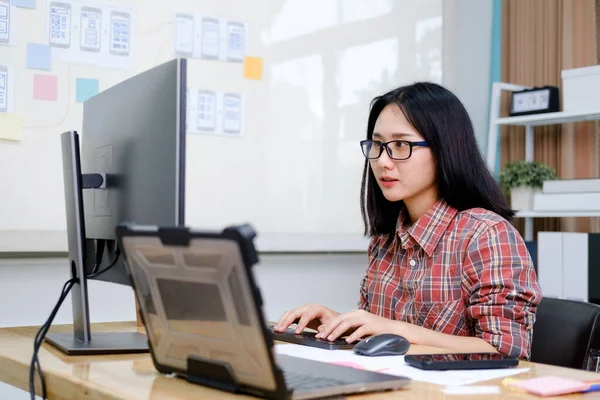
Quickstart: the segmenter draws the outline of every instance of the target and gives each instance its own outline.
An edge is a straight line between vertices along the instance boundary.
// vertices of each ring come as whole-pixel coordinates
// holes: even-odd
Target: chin
[[[406,193],[396,190],[391,190],[384,188],[379,187],[381,190],[385,199],[391,202],[396,202],[401,201],[406,198]]]

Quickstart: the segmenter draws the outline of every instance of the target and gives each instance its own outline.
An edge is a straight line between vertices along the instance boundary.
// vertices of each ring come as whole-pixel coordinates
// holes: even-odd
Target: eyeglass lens
[[[391,158],[396,159],[405,159],[410,157],[411,152],[411,148],[410,144],[405,141],[393,141],[388,143],[387,147],[391,152]],[[375,141],[368,141],[363,144],[363,152],[365,156],[370,159],[374,159],[379,157],[381,153],[382,143]]]

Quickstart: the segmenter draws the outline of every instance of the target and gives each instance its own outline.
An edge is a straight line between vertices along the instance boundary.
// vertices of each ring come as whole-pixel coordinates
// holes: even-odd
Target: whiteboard
[[[38,0],[36,9],[12,7],[13,43],[0,46],[0,63],[11,66],[15,83],[14,112],[23,119],[23,136],[20,142],[0,141],[0,187],[3,193],[0,211],[0,251],[46,251],[66,249],[65,219],[59,134],[70,129],[81,131],[82,104],[78,101],[77,78],[97,79],[100,91],[189,50],[188,85],[195,101],[188,100],[188,120],[186,181],[186,225],[220,230],[225,225],[249,222],[258,230],[257,247],[262,251],[364,251],[366,247],[359,205],[360,181],[364,160],[357,142],[365,137],[370,99],[397,86],[417,80],[442,81],[442,0],[411,1],[407,0],[176,0],[150,3],[139,0],[61,1],[71,5],[74,29],[85,9],[100,9],[106,14],[130,10],[130,37],[127,62],[114,63],[108,55],[90,58],[78,51],[53,51],[50,71],[27,68],[28,43],[49,44],[50,0]],[[198,19],[209,18],[225,23],[233,21],[244,25],[243,54],[231,54],[231,60],[210,58],[201,54],[211,46],[199,50],[203,32],[196,30],[192,42],[181,39],[179,14],[192,16],[197,29]],[[239,133],[204,132],[198,129],[198,92],[202,91],[239,95]],[[34,75],[57,76],[57,97],[55,101],[34,99]],[[262,76],[258,80],[245,78],[243,56],[262,59]]]

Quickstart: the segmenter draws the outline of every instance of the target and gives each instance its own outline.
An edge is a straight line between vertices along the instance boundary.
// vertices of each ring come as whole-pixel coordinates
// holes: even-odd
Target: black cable
[[[39,350],[49,329],[61,306],[71,289],[78,279],[73,278],[65,282],[58,301],[47,320],[40,328],[36,334],[34,341],[34,349],[29,372],[29,388],[31,400],[35,400],[35,374],[36,366],[40,378],[42,389],[42,399],[46,400],[47,396],[47,391],[46,387],[45,376],[42,370],[38,355]],[[102,257],[96,256],[96,264],[92,273],[87,275],[86,279],[94,278],[108,271],[116,265],[121,253],[119,248],[116,247],[115,257],[111,264],[102,270],[98,271],[100,263]],[[104,248],[103,244],[98,247]]]
[[[105,247],[106,241],[100,239],[95,241],[95,262],[94,267],[92,271],[92,274],[97,272],[101,264]]]
[[[91,279],[103,274],[108,271],[115,266],[118,260],[121,253],[119,248],[117,246],[115,253],[115,257],[111,264],[102,270],[98,271],[97,268],[94,268],[95,271],[88,275],[87,274],[87,279]]]
[[[35,400],[35,380],[34,376],[35,372],[35,367],[37,367],[41,382],[42,388],[42,399],[47,399],[47,393],[44,374],[42,370],[38,355],[39,349],[43,342],[43,340],[49,329],[60,307],[64,301],[72,287],[75,283],[77,279],[70,279],[65,284],[57,303],[46,322],[39,329],[34,340],[34,350],[30,366],[29,377],[29,386],[31,399]]]

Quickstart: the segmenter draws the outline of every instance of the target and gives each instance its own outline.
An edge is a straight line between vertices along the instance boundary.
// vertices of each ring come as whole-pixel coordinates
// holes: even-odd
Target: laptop
[[[256,233],[250,225],[231,226],[216,232],[194,230],[184,227],[153,227],[122,223],[117,229],[117,235],[129,278],[137,299],[140,314],[148,335],[150,353],[156,369],[161,373],[175,375],[197,384],[235,393],[244,393],[268,399],[315,399],[347,394],[396,390],[408,384],[411,379],[278,354],[274,350],[274,339],[264,319],[261,295],[251,268],[259,261],[253,242]]]

